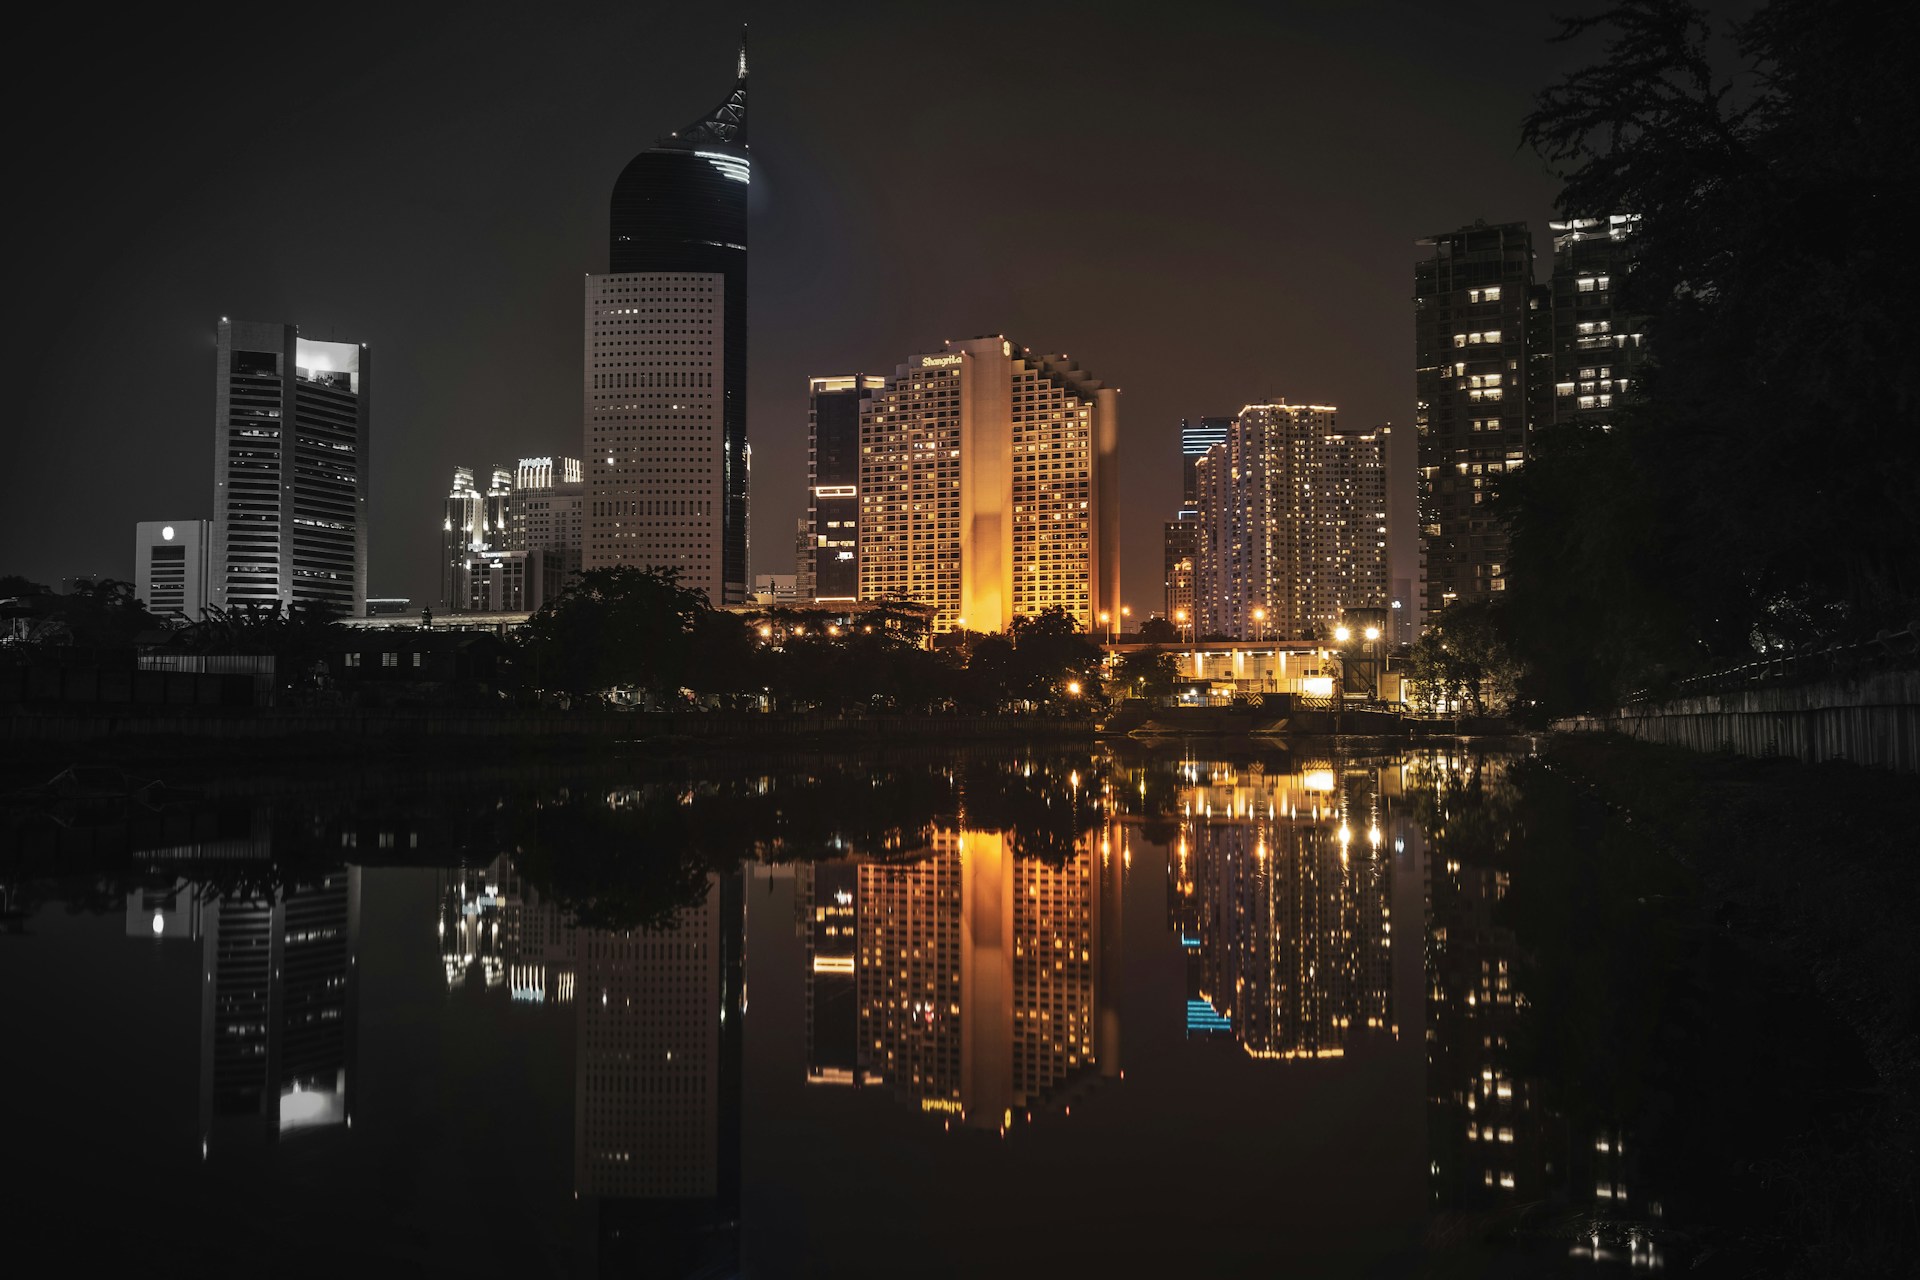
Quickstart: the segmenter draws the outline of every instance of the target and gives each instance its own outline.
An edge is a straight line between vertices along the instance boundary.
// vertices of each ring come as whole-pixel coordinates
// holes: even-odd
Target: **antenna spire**
[[[744,23],[741,29],[737,76],[741,79],[745,79],[748,74],[747,45],[747,29]]]

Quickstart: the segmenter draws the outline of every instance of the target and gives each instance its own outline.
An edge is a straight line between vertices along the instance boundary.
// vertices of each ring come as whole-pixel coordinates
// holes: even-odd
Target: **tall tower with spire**
[[[587,496],[584,568],[630,566],[678,570],[682,584],[703,589],[715,605],[744,602],[750,580],[748,523],[747,362],[747,199],[751,178],[747,128],[747,57],[743,30],[735,86],[714,109],[634,156],[611,191],[609,272],[587,276],[585,304],[584,431]]]

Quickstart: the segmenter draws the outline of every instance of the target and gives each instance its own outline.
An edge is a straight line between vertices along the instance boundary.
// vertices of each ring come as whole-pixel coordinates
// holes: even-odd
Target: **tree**
[[[1908,57],[1920,34],[1917,8],[1771,0],[1731,33],[1732,51],[1748,71],[1738,82],[1715,76],[1716,35],[1704,11],[1680,0],[1630,0],[1567,25],[1565,37],[1606,34],[1606,57],[1541,94],[1522,136],[1566,176],[1558,207],[1569,216],[1637,212],[1636,266],[1618,286],[1620,308],[1644,316],[1650,362],[1611,432],[1550,430],[1525,468],[1502,485],[1497,506],[1513,528],[1509,591],[1513,632],[1530,667],[1529,692],[1559,709],[1601,705],[1668,676],[1781,648],[1861,638],[1920,616],[1920,473],[1920,329],[1914,256],[1898,249],[1919,208],[1920,150],[1912,145],[1917,98]]]
[[[1016,618],[1009,632],[1013,647],[1011,670],[1013,697],[1040,703],[1063,698],[1097,698],[1103,651],[1090,635],[1080,630],[1065,610],[1056,605],[1039,614]],[[1071,692],[1077,684],[1078,694]]]
[[[1151,617],[1143,621],[1139,629],[1139,638],[1144,642],[1158,644],[1177,644],[1181,639],[1180,630],[1167,619],[1159,617]]]
[[[1413,705],[1429,714],[1439,714],[1451,707],[1462,708],[1474,715],[1505,714],[1513,708],[1522,668],[1507,638],[1503,610],[1489,601],[1456,603],[1441,612],[1429,624],[1410,654],[1407,675]]]
[[[1119,692],[1127,696],[1151,698],[1163,697],[1172,693],[1179,679],[1178,667],[1174,658],[1163,650],[1155,648],[1132,652],[1122,657],[1115,671],[1115,680]]]
[[[702,592],[679,585],[676,571],[619,566],[585,571],[566,592],[537,611],[528,621],[525,646],[535,686],[584,696],[618,687],[639,688],[657,697],[679,691],[688,677],[695,632],[704,633],[711,608]]]

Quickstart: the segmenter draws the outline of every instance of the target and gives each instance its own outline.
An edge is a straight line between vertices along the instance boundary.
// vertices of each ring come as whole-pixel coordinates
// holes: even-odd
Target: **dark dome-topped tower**
[[[747,59],[744,33],[738,60],[738,80],[726,99],[706,115],[635,156],[623,170],[612,191],[610,226],[610,271],[618,272],[740,269],[744,280],[750,166],[747,127]]]

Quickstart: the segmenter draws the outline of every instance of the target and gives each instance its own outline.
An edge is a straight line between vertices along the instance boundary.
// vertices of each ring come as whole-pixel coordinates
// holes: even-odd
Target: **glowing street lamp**
[[[1343,644],[1348,642],[1351,638],[1351,629],[1344,625],[1340,625],[1335,628],[1334,634],[1336,641]]]
[[[1265,636],[1265,625],[1268,611],[1262,606],[1255,606],[1252,611],[1252,615],[1258,627],[1258,638],[1264,642]]]

